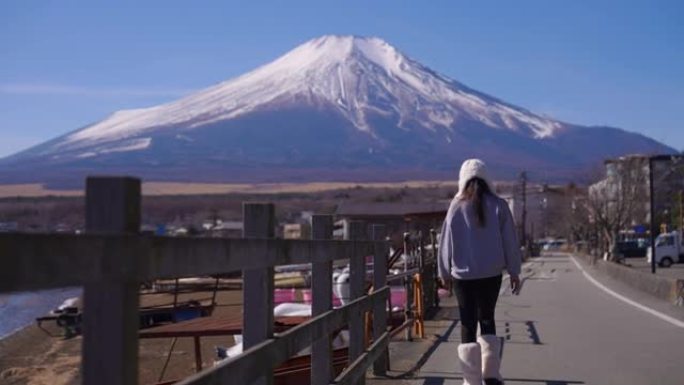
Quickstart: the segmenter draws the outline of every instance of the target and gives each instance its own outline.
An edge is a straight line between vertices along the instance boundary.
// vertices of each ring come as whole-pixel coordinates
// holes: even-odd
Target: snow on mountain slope
[[[458,83],[436,73],[407,57],[381,39],[346,36],[325,36],[307,42],[274,61],[242,76],[219,84],[170,103],[150,108],[119,111],[104,120],[69,135],[53,145],[47,152],[71,150],[138,136],[163,127],[183,125],[190,130],[213,122],[235,118],[280,100],[296,98],[315,104],[326,104],[334,107],[360,130],[374,137],[375,133],[366,116],[369,112],[398,115],[399,122],[416,121],[426,129],[433,130],[437,127],[451,129],[461,120],[477,121],[495,129],[507,129],[536,138],[552,137],[562,124],[473,91]]]

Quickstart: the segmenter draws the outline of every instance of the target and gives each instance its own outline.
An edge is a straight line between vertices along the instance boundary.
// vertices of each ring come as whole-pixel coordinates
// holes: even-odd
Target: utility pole
[[[650,203],[649,201],[650,209],[650,227],[651,269],[652,274],[656,274],[656,252],[655,241],[657,229],[655,214],[655,203],[654,190],[655,192],[654,183],[655,180],[654,175],[654,157],[649,157],[649,187]]]
[[[684,207],[684,191],[679,190],[679,225],[680,237],[684,235],[684,211],[683,213]]]
[[[523,245],[527,248],[526,228],[527,206],[527,196],[526,192],[527,188],[527,175],[526,171],[522,171],[520,175],[520,179],[522,192],[522,202],[521,225],[521,229],[520,238]]]

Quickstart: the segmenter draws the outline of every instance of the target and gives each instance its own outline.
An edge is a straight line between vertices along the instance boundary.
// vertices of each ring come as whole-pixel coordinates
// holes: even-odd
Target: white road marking
[[[681,328],[684,328],[684,322],[662,313],[643,305],[636,302],[624,296],[613,291],[602,284],[589,275],[577,261],[573,256],[569,256],[574,263],[587,279],[595,285],[609,294],[621,300],[626,303],[631,305],[641,310],[657,317],[663,320]]]

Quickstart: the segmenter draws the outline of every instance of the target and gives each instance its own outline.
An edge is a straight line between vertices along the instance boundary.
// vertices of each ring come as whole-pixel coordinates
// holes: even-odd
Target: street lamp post
[[[545,238],[549,236],[548,225],[547,210],[548,204],[548,200],[546,196],[545,196],[541,199],[540,204],[542,211],[542,223],[544,228],[543,232]]]
[[[650,220],[651,224],[650,235],[651,259],[651,270],[652,274],[656,274],[656,257],[655,236],[657,229],[655,217],[654,188],[654,169],[653,164],[654,158],[649,156],[649,184],[650,206]]]
[[[679,219],[678,228],[680,233],[680,237],[684,236],[684,211],[683,213],[684,205],[684,191],[679,191],[678,197],[679,205]]]

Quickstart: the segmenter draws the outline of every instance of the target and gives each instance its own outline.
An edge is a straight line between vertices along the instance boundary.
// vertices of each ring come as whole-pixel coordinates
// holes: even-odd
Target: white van
[[[655,244],[656,263],[662,267],[670,267],[673,263],[684,262],[684,246],[682,243],[683,240],[678,230],[673,232],[661,234],[656,237]],[[647,260],[650,264],[652,260],[652,249],[649,247],[647,251]]]

